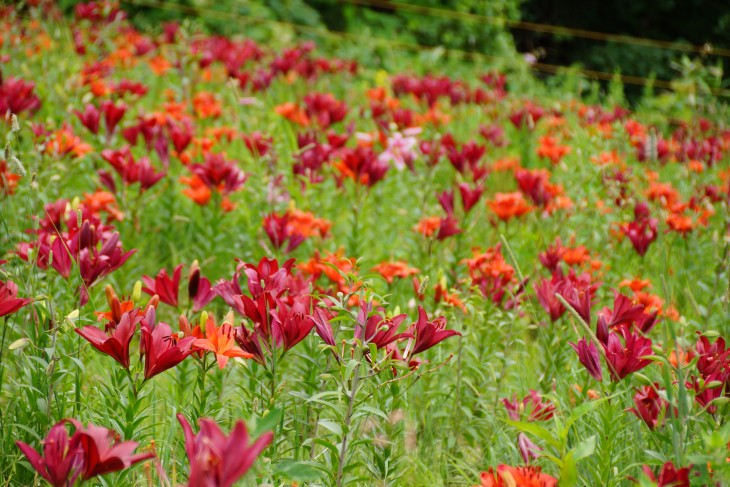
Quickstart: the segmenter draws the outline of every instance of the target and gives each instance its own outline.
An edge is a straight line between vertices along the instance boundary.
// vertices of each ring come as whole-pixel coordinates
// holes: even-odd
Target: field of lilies
[[[293,43],[206,34],[187,22],[138,31],[114,2],[79,3],[69,18],[45,1],[38,6],[0,8],[0,321],[0,485],[209,486],[507,486],[730,485],[730,312],[730,120],[722,100],[684,104],[681,110],[633,110],[608,95],[588,101],[569,89],[548,89],[517,71],[463,65],[459,72],[402,60],[397,71],[376,69],[359,61],[355,45],[346,59],[304,40]]]

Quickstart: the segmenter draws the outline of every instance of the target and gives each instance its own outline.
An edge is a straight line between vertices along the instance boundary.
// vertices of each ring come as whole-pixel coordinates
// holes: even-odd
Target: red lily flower
[[[458,187],[460,194],[463,208],[466,213],[469,213],[472,208],[477,204],[481,197],[484,191],[484,188],[482,184],[478,184],[472,189],[468,184],[464,183],[459,183]]]
[[[543,401],[541,394],[534,390],[530,390],[527,396],[524,397],[522,401],[518,401],[516,393],[511,402],[506,399],[502,399],[509,416],[513,421],[519,421],[524,413],[528,414],[527,421],[546,421],[553,417],[555,406],[551,401],[547,400]]]
[[[238,421],[227,438],[212,418],[203,418],[199,420],[200,431],[195,435],[188,421],[181,413],[176,416],[184,431],[186,452],[190,463],[190,471],[187,487],[230,487],[250,469],[256,459],[264,449],[273,439],[273,432],[265,432],[249,446],[249,435],[244,421]]]
[[[404,338],[413,338],[412,334],[407,332],[398,334],[398,330],[401,324],[407,318],[407,314],[402,314],[389,319],[383,316],[384,308],[378,308],[375,313],[372,312],[373,308],[372,303],[362,302],[360,306],[360,310],[357,316],[357,325],[354,332],[354,338],[365,344],[374,343],[378,349],[383,348],[395,341]]]
[[[189,166],[189,170],[195,175],[211,190],[218,190],[222,195],[227,195],[242,188],[248,176],[238,167],[236,161],[228,161],[220,154],[207,153],[204,157],[204,164],[194,164]]]
[[[201,276],[197,261],[195,261],[191,266],[188,282],[188,296],[193,305],[193,312],[196,313],[202,309],[216,297],[217,295],[210,282],[207,278]]]
[[[41,101],[34,93],[35,83],[31,82],[26,82],[19,78],[9,77],[4,80],[0,73],[0,117],[4,117],[9,112],[18,115],[25,111],[31,114],[35,113],[41,106]]]
[[[518,446],[521,455],[525,463],[529,463],[532,458],[536,459],[540,456],[539,453],[542,449],[534,443],[523,433],[518,433]]]
[[[415,345],[409,356],[412,356],[427,350],[445,339],[456,335],[461,336],[460,332],[453,330],[445,330],[447,322],[445,317],[441,316],[429,322],[428,317],[423,307],[418,305],[418,320],[407,330],[415,336]]]
[[[191,348],[196,340],[196,337],[186,337],[176,342],[173,338],[170,326],[164,323],[159,323],[151,330],[146,326],[142,327],[142,345],[144,352],[145,372],[144,376],[146,381],[156,375],[176,366],[186,358],[191,352]]]
[[[35,449],[23,442],[17,440],[16,444],[29,461],[31,465],[41,477],[54,487],[68,487],[74,485],[83,468],[84,455],[76,435],[70,438],[66,426],[67,421],[63,420],[54,425],[42,443],[44,447],[42,457]]]
[[[335,346],[334,334],[327,314],[322,308],[315,308],[312,317],[311,317],[314,323],[315,331],[326,344],[331,346]]]
[[[656,483],[657,487],[690,487],[689,474],[693,466],[692,465],[678,469],[674,465],[672,462],[666,462],[662,467],[658,477],[654,473],[646,464],[642,468],[644,472],[650,480]]]
[[[612,380],[616,382],[621,380],[631,373],[639,370],[649,365],[652,361],[644,358],[653,354],[651,340],[632,331],[625,327],[620,327],[617,332],[611,332],[603,344],[606,355],[606,359],[611,366],[609,368]]]
[[[633,397],[636,407],[628,410],[646,423],[650,430],[656,429],[661,415],[663,417],[666,412],[669,405],[668,401],[658,394],[659,385],[657,384],[642,386]]]
[[[82,112],[78,110],[74,110],[74,114],[78,117],[81,122],[91,133],[95,135],[99,133],[100,117],[100,113],[98,109],[92,104],[87,104]]]
[[[153,186],[162,179],[165,175],[164,171],[156,173],[150,162],[149,158],[143,157],[135,161],[128,146],[126,146],[119,150],[113,150],[107,149],[102,151],[101,155],[114,169],[121,177],[123,182],[128,185],[140,183],[140,190],[145,191]],[[100,169],[99,173],[103,180],[109,180],[112,178],[104,171]],[[114,191],[113,186],[108,189]]]
[[[585,338],[581,338],[577,343],[569,343],[574,349],[579,356],[579,360],[584,366],[591,376],[598,381],[602,381],[602,371],[599,353],[597,348],[593,342],[588,342]]]
[[[730,348],[726,348],[726,343],[724,338],[720,337],[710,345],[709,339],[704,335],[700,335],[699,339],[695,346],[696,352],[699,357],[697,364],[697,368],[701,375],[706,378],[715,373],[725,371],[730,373]]]
[[[137,324],[142,320],[143,316],[140,315],[139,310],[134,309],[130,311],[123,313],[119,322],[115,323],[111,320],[106,326],[112,329],[111,334],[106,333],[94,326],[89,325],[82,328],[76,328],[75,331],[99,351],[112,357],[126,369],[130,367],[129,347],[132,339],[137,328]]]
[[[276,345],[283,345],[285,352],[289,350],[309,335],[315,324],[311,317],[307,313],[305,306],[301,301],[296,301],[290,306],[285,303],[281,300],[277,299],[275,309],[270,309],[269,312],[272,319],[271,326]]]
[[[125,469],[137,463],[155,457],[153,452],[134,454],[138,444],[133,441],[118,442],[118,435],[113,431],[106,428],[89,424],[87,428],[78,428],[74,436],[78,436],[78,441],[80,448],[84,455],[84,466],[82,479],[86,480],[96,476]]]
[[[166,269],[161,269],[154,279],[146,275],[142,278],[145,285],[142,289],[145,293],[152,295],[158,295],[161,301],[173,307],[178,307],[178,295],[181,272],[183,265],[181,264],[174,268],[172,279],[168,274]]]
[[[9,280],[5,282],[0,281],[0,317],[12,314],[16,312],[31,302],[33,299],[25,298],[17,298],[18,290],[17,285],[12,281]],[[4,261],[0,261],[1,265]]]
[[[77,420],[70,419],[61,421],[54,425],[44,441],[43,457],[35,450],[25,443],[18,441],[16,443],[36,471],[54,487],[69,487],[75,484],[79,476],[83,481],[93,477],[122,470],[140,462],[155,457],[154,453],[133,454],[138,444],[132,441],[121,442],[117,440],[118,436],[113,430],[89,424],[85,429]],[[76,430],[70,438],[65,423],[71,423]]]
[[[289,213],[280,214],[273,212],[264,216],[263,223],[263,228],[272,244],[277,249],[281,249],[287,241],[288,243],[285,249],[287,253],[291,252],[307,239],[290,223],[290,218]]]
[[[115,131],[117,126],[126,112],[127,106],[123,103],[116,104],[107,100],[100,105],[100,110],[104,115],[104,119],[107,130],[107,134],[112,135]]]

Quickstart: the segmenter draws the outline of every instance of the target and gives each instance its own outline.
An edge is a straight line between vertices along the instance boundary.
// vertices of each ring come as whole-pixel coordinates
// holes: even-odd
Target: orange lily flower
[[[196,339],[193,345],[194,349],[205,350],[215,353],[218,365],[220,369],[224,368],[230,358],[234,357],[247,358],[253,358],[252,354],[245,352],[235,344],[234,333],[232,326],[228,323],[224,323],[217,328],[212,317],[207,320],[205,338]]]

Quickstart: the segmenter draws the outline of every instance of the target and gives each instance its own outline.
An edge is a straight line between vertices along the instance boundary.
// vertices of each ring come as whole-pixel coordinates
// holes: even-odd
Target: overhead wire
[[[252,23],[271,24],[290,28],[297,31],[338,39],[373,42],[390,47],[396,47],[413,51],[430,52],[438,48],[447,53],[456,54],[468,59],[488,61],[509,61],[506,57],[495,56],[472,51],[436,46],[431,46],[394,39],[389,39],[346,32],[319,28],[306,25],[230,12],[226,12],[197,6],[190,6],[168,1],[146,0],[121,0],[122,3],[161,10],[174,11],[195,16],[204,15],[208,18],[223,20],[237,19]],[[577,67],[535,62],[528,66],[533,70],[551,74],[558,74],[564,70],[573,71],[589,78],[606,81],[617,79],[624,84],[640,86],[652,86],[663,89],[674,90],[674,85],[670,80],[655,79],[618,73],[611,73]],[[730,97],[730,89],[715,88],[709,87],[708,89],[714,96]]]
[[[730,49],[714,46],[710,44],[696,45],[689,43],[665,41],[620,34],[607,33],[556,25],[523,21],[501,16],[491,16],[447,9],[386,0],[339,0],[340,3],[380,8],[428,15],[441,18],[446,18],[502,25],[515,29],[558,35],[563,35],[600,41],[687,52],[725,57],[730,57]]]

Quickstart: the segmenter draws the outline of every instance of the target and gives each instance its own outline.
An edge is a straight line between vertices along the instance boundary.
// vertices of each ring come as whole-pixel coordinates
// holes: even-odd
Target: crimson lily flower
[[[628,410],[646,423],[650,430],[654,430],[659,422],[659,417],[666,413],[669,404],[667,400],[658,395],[659,384],[652,385],[646,385],[639,389],[633,398],[636,407]]]
[[[196,313],[202,309],[215,298],[217,294],[212,287],[209,279],[201,276],[197,261],[195,261],[191,267],[188,282],[188,296],[193,305],[193,312]]]
[[[527,396],[524,397],[522,401],[518,401],[516,393],[511,402],[506,399],[502,399],[509,416],[513,421],[519,421],[523,413],[528,413],[528,421],[546,421],[553,417],[555,409],[555,404],[548,400],[543,401],[541,394],[534,390],[530,390]]]
[[[532,458],[536,459],[540,456],[539,453],[542,449],[537,445],[530,440],[528,436],[523,433],[518,433],[518,446],[521,455],[525,463],[529,463]]]
[[[173,338],[170,326],[164,323],[159,323],[151,331],[149,327],[142,327],[142,345],[144,352],[145,371],[144,376],[146,381],[156,375],[176,366],[192,353],[191,347],[197,338],[191,336],[182,339],[176,342]]]
[[[189,167],[190,172],[199,177],[200,179],[211,191],[216,190],[220,191],[222,195],[227,195],[242,188],[248,176],[238,167],[236,161],[228,161],[220,154],[207,153],[204,157],[204,164],[194,164]]]
[[[230,487],[249,470],[258,456],[273,441],[273,432],[266,432],[249,445],[250,438],[245,423],[241,421],[237,421],[229,436],[225,435],[212,418],[203,418],[199,420],[200,431],[195,435],[188,421],[181,413],[176,416],[184,431],[186,453],[190,462],[190,471],[187,487]]]
[[[70,487],[76,483],[77,479],[87,480],[93,477],[122,470],[140,462],[155,457],[153,452],[134,454],[137,444],[133,441],[119,442],[117,433],[112,430],[90,424],[85,429],[77,420],[67,419],[59,422],[53,426],[44,441],[43,457],[29,445],[19,441],[15,443],[28,459],[35,470],[54,487]],[[76,430],[70,437],[66,428],[66,423],[72,424]]]
[[[286,241],[287,243],[285,250],[288,254],[294,250],[306,240],[306,237],[297,231],[290,223],[290,218],[288,213],[280,214],[273,212],[264,216],[262,224],[264,230],[273,246],[277,249],[283,248]]]
[[[413,338],[412,333],[397,333],[400,325],[407,318],[407,314],[402,314],[389,319],[385,318],[382,314],[384,310],[379,307],[374,314],[370,314],[372,310],[372,304],[363,302],[357,317],[358,326],[355,327],[354,338],[363,342],[363,344],[374,343],[378,349],[383,348],[395,341],[404,338]]]
[[[76,435],[70,438],[66,426],[67,421],[63,420],[55,424],[43,441],[43,456],[26,443],[17,440],[16,444],[41,477],[54,487],[68,487],[73,486],[82,471],[84,459],[84,453]]]
[[[128,370],[130,366],[129,348],[132,339],[137,328],[137,325],[143,318],[138,311],[136,309],[123,313],[118,324],[111,322],[107,326],[112,325],[113,331],[110,335],[91,325],[75,329],[76,332],[90,343],[95,348],[99,351],[110,356],[120,363],[124,368]]]
[[[229,323],[223,323],[220,327],[216,327],[214,320],[210,317],[206,323],[206,329],[205,338],[199,338],[194,341],[193,346],[196,349],[209,351],[215,354],[219,368],[223,369],[231,357],[252,358],[253,355],[244,351],[235,344],[233,329]]]
[[[119,175],[125,184],[130,185],[139,182],[141,191],[149,189],[162,179],[165,175],[164,171],[157,173],[147,157],[143,157],[135,160],[128,146],[118,150],[107,149],[101,152],[102,157],[110,164]],[[100,169],[99,174],[103,181],[106,181],[105,185],[109,187],[113,182],[110,175],[104,171]],[[110,190],[115,190],[111,186]]]
[[[458,186],[462,202],[463,210],[464,208],[465,213],[469,213],[472,208],[477,204],[481,197],[484,191],[484,188],[482,184],[478,184],[472,189],[468,184],[464,183],[460,183]]]
[[[445,339],[456,335],[461,336],[460,332],[453,330],[445,330],[447,322],[445,317],[441,316],[429,322],[428,317],[423,307],[419,305],[418,310],[419,316],[417,322],[410,327],[409,332],[413,333],[415,337],[415,344],[413,349],[410,354],[412,356],[429,349]]]
[[[612,367],[609,367],[612,380],[616,382],[621,380],[631,373],[639,370],[650,364],[651,360],[646,359],[645,357],[652,355],[652,340],[635,333],[627,328],[621,327],[617,332],[613,332],[608,335],[606,343],[603,344],[606,355],[606,359]]]
[[[730,371],[730,348],[726,348],[726,343],[724,337],[719,337],[716,341],[711,344],[706,336],[700,335],[699,339],[695,346],[696,352],[699,358],[697,364],[697,368],[701,375],[706,378],[715,373],[722,372],[723,370]]]
[[[116,104],[106,99],[100,106],[100,110],[104,115],[104,119],[108,134],[110,135],[114,133],[118,124],[126,113],[127,107],[124,103]]]
[[[118,471],[125,469],[137,463],[155,457],[153,452],[133,454],[139,443],[132,441],[117,441],[118,435],[113,431],[106,428],[89,424],[87,428],[78,428],[74,436],[78,436],[78,443],[84,454],[84,466],[82,479],[86,480],[96,476]]]
[[[640,329],[644,333],[648,333],[653,327],[656,322],[657,313],[649,314],[645,312],[645,305],[642,304],[634,305],[630,298],[624,295],[614,291],[614,298],[613,311],[605,307],[601,312],[599,318],[600,323],[599,327],[606,327],[610,328],[619,327],[630,327],[634,325]]]
[[[99,131],[100,117],[100,113],[98,109],[92,104],[87,104],[82,112],[78,110],[74,110],[74,114],[78,117],[81,122],[92,134],[96,135]]]
[[[255,299],[262,294],[265,290],[270,292],[276,296],[280,296],[289,286],[292,276],[291,271],[295,263],[295,259],[288,259],[281,267],[276,259],[268,259],[264,256],[257,265],[246,263],[238,268],[242,268],[248,279],[248,290]]]
[[[18,290],[17,285],[12,281],[8,281],[6,282],[0,282],[0,317],[15,313],[23,307],[30,303],[32,300],[28,298],[17,298]]]
[[[151,295],[157,294],[161,301],[173,307],[178,307],[178,294],[181,272],[183,265],[181,264],[174,269],[172,279],[168,274],[166,269],[161,269],[154,279],[146,275],[142,278],[145,285],[141,290]]]
[[[662,467],[658,477],[654,473],[646,464],[642,468],[644,472],[650,480],[656,483],[657,487],[690,487],[689,474],[693,466],[692,465],[678,469],[675,466],[672,462],[666,462]]]
[[[295,301],[293,305],[289,306],[283,301],[276,299],[276,308],[270,310],[272,331],[277,345],[282,344],[286,352],[291,349],[309,335],[315,324],[311,317],[307,313],[304,304],[300,301]]]
[[[602,381],[602,371],[599,353],[597,348],[593,342],[588,342],[585,338],[581,338],[577,343],[578,344],[569,343],[574,349],[579,356],[579,360],[584,366],[591,376],[598,381]]]
[[[312,316],[316,332],[327,345],[335,346],[334,334],[327,314],[322,308],[316,308]]]

